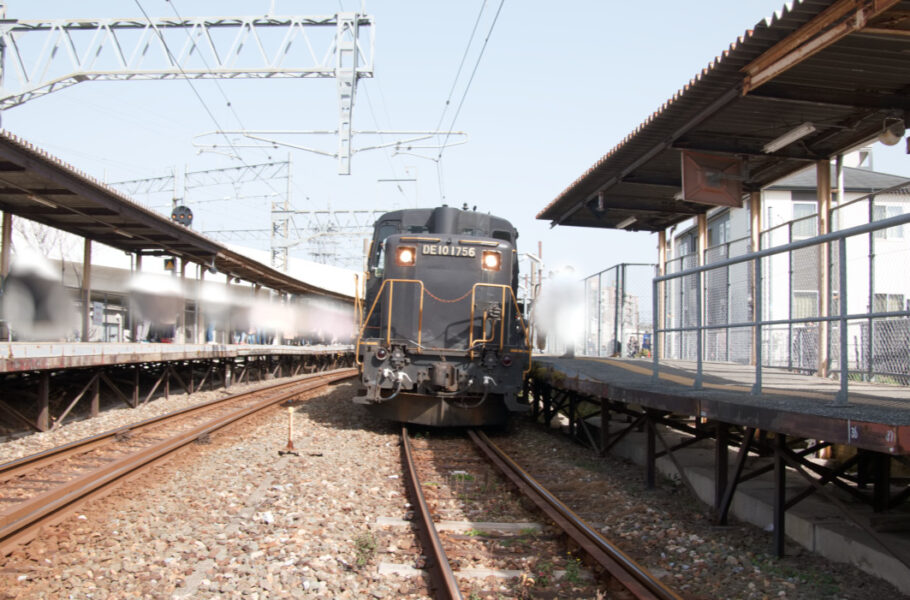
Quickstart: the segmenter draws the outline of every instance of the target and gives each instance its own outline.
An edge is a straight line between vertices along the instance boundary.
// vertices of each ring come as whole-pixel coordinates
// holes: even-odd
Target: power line
[[[218,90],[226,102],[226,106],[230,109],[241,129],[246,129],[238,114],[234,108],[232,103],[223,89],[218,80],[213,80]],[[170,5],[172,10],[177,18],[181,20],[183,19],[177,8],[174,0],[164,0]],[[198,55],[207,69],[212,70],[204,55],[200,52]],[[196,47],[196,43],[190,31],[186,30],[187,37],[194,48]]]
[[[455,114],[447,130],[446,136],[440,149],[437,160],[441,159],[447,143],[464,103],[470,88],[486,49],[488,43],[499,17],[504,4],[505,0],[501,0],[484,41],[477,59]]]
[[[186,80],[191,89],[216,127],[216,130],[221,132],[232,152],[232,156],[241,162],[247,169],[252,167],[241,157],[238,150],[200,94],[174,56],[162,33],[153,22],[139,0],[133,0],[140,10],[159,38],[165,51],[172,63],[176,65]],[[270,252],[272,265],[282,270],[287,271],[287,247],[283,248],[283,258],[277,254],[273,243]],[[274,203],[272,203],[270,212],[271,220],[271,229],[273,237],[282,226],[276,223],[275,216]],[[218,88],[241,127],[244,128],[242,122],[227,96],[219,84]],[[257,173],[255,178],[260,181],[277,196],[282,196],[269,181],[264,179]],[[288,210],[290,202],[288,189],[284,197],[283,209]],[[181,18],[175,6],[170,0],[165,0],[170,2],[173,10],[179,19]],[[195,48],[195,41],[188,32],[190,42]],[[203,57],[203,62],[208,70],[212,70]],[[288,174],[288,182],[292,181],[289,169]]]
[[[140,0],[133,0],[161,41],[163,47],[169,58],[178,68],[205,111],[216,126],[217,130],[224,131],[214,114],[208,106],[203,98],[176,59],[169,47],[162,33],[154,23],[144,8],[141,4]],[[229,146],[234,150],[236,156],[236,149],[227,135],[224,135]]]
[[[484,0],[476,18],[470,35],[451,87],[450,91],[445,103],[435,130],[439,131],[454,94],[456,86],[474,39],[478,27],[488,0]]]
[[[368,88],[364,87],[364,94],[366,98],[368,107],[374,124],[377,130],[382,130],[372,103]],[[383,150],[394,180],[399,178],[397,170],[393,161],[390,150],[387,148]],[[343,13],[346,11],[342,0],[338,0],[339,7]],[[377,80],[377,88],[382,99],[383,97],[381,86]],[[379,135],[381,143],[385,144],[385,137],[381,132]],[[391,127],[391,120],[388,116],[388,111],[386,110],[387,121]],[[404,196],[404,194],[399,185],[399,189]],[[364,10],[362,5],[361,10]]]
[[[218,80],[212,80],[225,102],[227,107],[233,115],[241,129],[246,129],[246,127],[235,108],[232,102]],[[170,5],[173,12],[178,19],[183,20],[183,18],[177,8],[174,0],[164,0]],[[212,70],[204,54],[200,52],[198,56],[206,68],[207,69]],[[185,29],[187,37],[194,48],[196,47],[196,42],[193,38],[191,32]],[[262,153],[268,160],[272,160],[271,155],[263,149],[261,149]],[[262,180],[272,191],[278,193],[267,180]],[[232,147],[236,154],[236,148]],[[305,190],[300,190],[304,192],[305,197],[306,195]],[[168,49],[168,53],[170,54],[170,50]]]
[[[161,41],[162,45],[170,60],[174,63],[184,76],[187,83],[207,114],[215,125],[217,131],[224,131],[224,129],[202,96],[194,85],[191,79],[187,77],[185,72],[173,54],[162,33],[154,23],[144,8],[139,0],[133,0]],[[239,151],[234,145],[227,134],[223,133],[222,135],[231,149],[235,158],[241,162],[244,166],[249,168],[250,166],[240,155]],[[270,189],[277,194],[279,193],[268,180],[256,177]],[[221,92],[235,116],[240,123],[240,120],[223,91]],[[166,0],[171,6],[178,18],[181,18],[175,6],[170,0]],[[201,54],[200,55],[207,69],[211,69]],[[195,42],[190,38],[191,42],[195,45]]]

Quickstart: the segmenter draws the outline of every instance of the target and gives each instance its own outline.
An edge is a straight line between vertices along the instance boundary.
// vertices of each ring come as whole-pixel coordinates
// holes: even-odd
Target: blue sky
[[[620,262],[654,262],[657,235],[550,227],[533,216],[745,31],[782,6],[781,0],[718,0],[641,2],[506,0],[454,128],[468,132],[469,143],[447,149],[441,162],[446,203],[465,203],[510,219],[520,231],[520,251],[532,251],[541,240],[548,268],[572,263],[578,275],[587,275]],[[192,138],[216,127],[186,81],[85,82],[4,112],[3,127],[43,147],[90,174],[109,181],[163,175],[173,168],[195,170],[242,165],[221,154],[197,154]],[[484,1],[368,0],[364,7],[376,20],[375,79],[361,81],[354,110],[354,129],[432,130],[439,120],[472,26]],[[437,164],[427,159],[375,151],[354,155],[351,176],[339,176],[334,159],[294,151],[292,203],[298,209],[351,209],[438,205],[441,200]],[[338,107],[333,80],[243,81],[193,82],[214,117],[225,129],[335,129]],[[361,6],[354,2],[289,1],[140,0],[141,5],[151,16],[193,16],[265,14],[273,5],[275,14],[328,14]],[[8,18],[132,16],[142,15],[135,1],[85,0],[80,2],[7,0]],[[209,202],[194,208],[201,229],[269,227],[268,208],[264,200],[235,203]],[[500,0],[489,0],[453,102],[457,102]],[[876,170],[900,174],[910,173],[901,143],[895,150],[876,149]],[[250,150],[242,156],[248,164],[265,161],[267,153]],[[301,140],[303,144],[335,148],[334,138]],[[392,178],[417,178],[400,186],[378,181]],[[288,151],[278,149],[271,158],[285,159]]]

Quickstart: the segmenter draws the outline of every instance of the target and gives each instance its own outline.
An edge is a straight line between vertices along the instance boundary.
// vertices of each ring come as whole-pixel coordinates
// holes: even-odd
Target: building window
[[[873,312],[897,312],[904,309],[904,294],[897,294],[877,293],[873,295]]]
[[[792,206],[793,208],[793,218],[791,228],[793,240],[810,238],[817,235],[817,219],[810,218],[817,214],[817,203],[801,202],[794,202]]]
[[[903,208],[899,206],[873,205],[873,221],[878,221],[897,216],[903,214]],[[875,239],[901,239],[904,237],[903,226],[896,226],[885,229],[878,230],[872,233]]]
[[[792,319],[800,319],[813,318],[818,316],[818,291],[810,290],[812,291],[794,291],[792,299]]]
[[[687,256],[696,252],[696,239],[694,233],[686,233],[677,238],[676,243],[677,257]]]
[[[723,245],[729,241],[730,233],[730,213],[728,211],[719,217],[709,222],[707,226],[707,234],[708,238],[707,243],[709,248]]]

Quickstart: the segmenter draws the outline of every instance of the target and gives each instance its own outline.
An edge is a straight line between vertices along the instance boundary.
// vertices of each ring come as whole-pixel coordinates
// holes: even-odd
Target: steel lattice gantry
[[[361,78],[373,76],[374,27],[372,17],[357,13],[346,12],[322,16],[293,16],[150,18],[0,20],[0,111],[85,81],[121,81],[177,79],[211,79],[336,78],[339,106],[339,173],[350,174],[352,112],[357,82]],[[5,6],[0,1],[0,17],[5,17]],[[368,39],[361,40],[364,31],[369,31]]]

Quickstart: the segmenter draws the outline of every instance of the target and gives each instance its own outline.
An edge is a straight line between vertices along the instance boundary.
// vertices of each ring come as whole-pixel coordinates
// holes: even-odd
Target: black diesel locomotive
[[[508,411],[521,409],[515,400],[530,362],[528,334],[517,303],[518,261],[515,244],[518,233],[507,220],[486,214],[444,206],[433,209],[409,209],[386,213],[376,223],[369,253],[364,305],[365,314],[357,344],[357,353],[366,394],[357,401],[370,405],[380,415],[398,421],[441,426],[501,424],[507,420]]]

